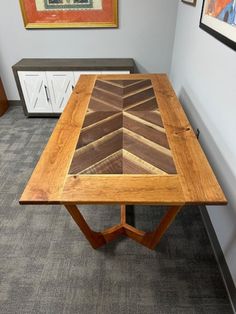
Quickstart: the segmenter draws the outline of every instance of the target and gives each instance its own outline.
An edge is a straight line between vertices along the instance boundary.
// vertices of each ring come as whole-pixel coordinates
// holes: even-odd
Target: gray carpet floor
[[[57,206],[19,206],[18,200],[56,122],[56,119],[25,119],[21,107],[13,107],[0,120],[0,313],[44,313],[113,314],[170,314],[190,314],[194,313],[219,314],[233,313],[198,209],[194,207],[185,208],[179,215],[155,251],[151,251],[129,239],[123,238],[98,250],[92,249],[64,208]],[[95,225],[97,230],[112,226],[119,220],[119,208],[110,206],[82,206],[82,211],[90,224]],[[142,230],[151,230],[158,222],[165,209],[152,206],[139,206],[129,211],[129,220]]]

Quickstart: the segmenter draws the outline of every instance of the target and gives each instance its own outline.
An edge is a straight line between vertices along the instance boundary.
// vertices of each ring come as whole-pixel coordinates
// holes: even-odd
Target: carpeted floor
[[[13,313],[44,313],[113,314],[191,314],[195,313],[218,314],[233,313],[208,239],[204,228],[198,208],[185,208],[179,215],[155,251],[151,251],[128,239],[123,238],[98,250],[92,249],[64,208],[57,206],[19,206],[18,200],[28,179],[55,124],[56,119],[26,119],[19,106],[10,109],[6,115],[0,119],[0,314]],[[90,224],[96,225],[97,230],[111,226],[119,220],[119,207],[83,206],[82,211]],[[158,222],[165,209],[141,206],[129,212],[129,218],[136,226],[150,231]]]

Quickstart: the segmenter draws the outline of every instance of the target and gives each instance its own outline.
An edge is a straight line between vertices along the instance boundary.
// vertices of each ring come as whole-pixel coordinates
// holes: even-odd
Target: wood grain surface
[[[227,202],[220,186],[202,149],[181,106],[169,81],[166,75],[162,75],[160,76],[155,76],[153,81],[156,97],[158,101],[160,110],[162,114],[163,120],[175,162],[184,195],[185,196],[186,204],[226,204]]]
[[[87,110],[92,88],[94,87],[95,78],[90,76],[91,77],[85,77],[77,89],[75,93],[73,93],[65,110],[61,116],[37,165],[25,189],[21,198],[20,203],[41,203],[60,203],[60,199],[71,162],[76,144],[78,140],[83,123],[84,117]]]
[[[183,205],[185,201],[180,182],[178,176],[142,175],[81,175],[77,176],[68,176],[61,198],[61,202],[64,204],[76,204],[79,196],[79,204],[107,204],[105,203],[113,204],[117,203],[122,204],[150,204],[173,205]]]
[[[176,174],[176,170],[169,146],[168,141],[156,100],[151,80],[145,80],[97,80],[94,87],[91,99],[71,166],[69,173],[74,174],[161,174]],[[99,102],[105,103],[104,111]],[[108,106],[111,106],[112,111],[108,111]]]
[[[73,93],[66,108],[59,121],[21,198],[20,202],[26,204],[49,204],[60,203],[64,204],[97,203],[144,204],[167,204],[179,206],[186,204],[227,204],[226,199],[208,162],[166,75],[162,74],[139,74],[135,75],[112,75],[82,76]],[[88,148],[92,151],[85,159],[80,157],[80,162],[75,162],[74,157],[85,155]],[[108,84],[110,89],[103,91]],[[94,128],[97,132],[88,132]],[[110,156],[110,162],[105,156]]]

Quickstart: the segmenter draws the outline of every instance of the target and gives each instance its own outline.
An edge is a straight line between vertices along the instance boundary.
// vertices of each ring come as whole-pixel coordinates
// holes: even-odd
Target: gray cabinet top
[[[57,71],[62,71],[69,70],[73,71],[80,70],[101,70],[105,71],[114,70],[128,70],[132,73],[135,72],[135,61],[131,58],[111,58],[109,59],[101,58],[99,59],[23,59],[21,60],[13,66],[13,69],[17,71],[46,71],[50,70]]]

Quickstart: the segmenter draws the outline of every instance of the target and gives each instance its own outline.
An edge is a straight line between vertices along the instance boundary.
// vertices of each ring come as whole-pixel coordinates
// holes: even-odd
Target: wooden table
[[[121,235],[125,235],[153,250],[177,214],[184,205],[198,204],[219,205],[227,203],[224,195],[177,98],[166,75],[143,75],[92,75],[82,76],[57,124],[45,149],[20,200],[20,204],[63,204],[93,247],[97,248],[113,240]],[[81,204],[112,204],[117,203],[121,205],[121,220],[119,224],[101,232],[95,232],[89,227],[76,205]],[[156,229],[152,232],[145,233],[126,223],[126,204],[152,204],[169,206],[169,209]]]

